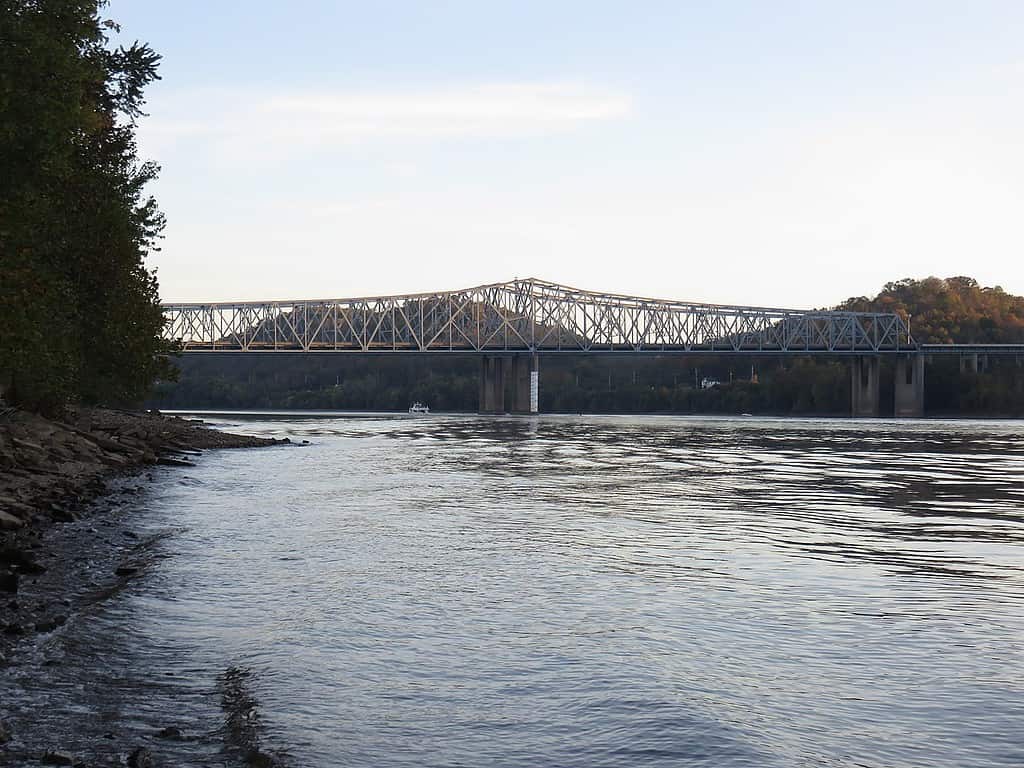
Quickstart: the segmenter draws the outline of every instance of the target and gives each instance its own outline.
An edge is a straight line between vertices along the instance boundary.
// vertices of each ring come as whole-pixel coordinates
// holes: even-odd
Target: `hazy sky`
[[[553,2],[316,2],[113,0],[107,14],[122,24],[125,38],[147,40],[165,58],[140,129],[141,150],[164,167],[153,189],[169,221],[161,252],[153,255],[165,300],[343,297],[453,288],[530,276],[591,288],[678,299],[802,307],[830,305],[904,276],[967,274],[1024,294],[1024,1],[892,2]]]

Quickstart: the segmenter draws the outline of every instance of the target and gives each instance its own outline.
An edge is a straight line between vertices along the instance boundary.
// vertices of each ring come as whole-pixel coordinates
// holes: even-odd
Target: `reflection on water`
[[[153,751],[175,765],[240,765],[261,758],[293,766],[660,765],[753,766],[1020,766],[1024,762],[1024,425],[1018,422],[878,422],[660,418],[220,417],[232,429],[310,439],[309,447],[207,454],[195,469],[161,472],[140,513],[150,533],[174,531],[157,542],[168,557],[57,638],[67,661],[23,695],[46,696],[47,717],[80,717],[89,706],[143,738],[156,724],[180,727],[183,738],[154,744]],[[111,693],[95,705],[81,689],[94,683]]]

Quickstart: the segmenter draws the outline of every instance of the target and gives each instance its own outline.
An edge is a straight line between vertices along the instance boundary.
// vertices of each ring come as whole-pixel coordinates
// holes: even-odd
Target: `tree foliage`
[[[1024,297],[1008,294],[1000,287],[981,287],[974,278],[958,276],[944,279],[931,277],[920,280],[906,279],[887,283],[875,298],[852,297],[836,308],[858,311],[896,312],[910,317],[913,337],[920,343],[1024,343]]]
[[[165,224],[154,200],[145,194],[145,185],[157,175],[158,167],[137,157],[134,121],[143,114],[143,89],[157,78],[158,55],[143,43],[111,48],[109,36],[118,26],[100,17],[102,0],[0,0],[0,386],[8,399],[39,410],[55,410],[68,400],[117,403],[139,400],[156,378],[169,370],[160,333],[163,324],[156,277],[143,263]]]

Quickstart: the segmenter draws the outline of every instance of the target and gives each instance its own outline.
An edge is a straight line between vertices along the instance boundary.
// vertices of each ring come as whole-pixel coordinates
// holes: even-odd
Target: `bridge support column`
[[[512,361],[512,412],[522,414],[533,414],[538,413],[539,381],[539,368],[537,354],[521,354],[514,357]]]
[[[979,373],[979,355],[976,353],[965,354],[961,354],[960,361],[960,372],[962,373],[968,371],[975,373]]]
[[[924,404],[924,356],[920,354],[912,354],[905,356],[897,357],[895,373],[894,413],[897,418],[919,418],[923,416]]]
[[[481,361],[479,411],[481,413],[505,413],[505,359],[498,356],[482,356]]]
[[[853,358],[851,368],[851,414],[854,418],[879,417],[879,358],[875,356],[859,355]]]

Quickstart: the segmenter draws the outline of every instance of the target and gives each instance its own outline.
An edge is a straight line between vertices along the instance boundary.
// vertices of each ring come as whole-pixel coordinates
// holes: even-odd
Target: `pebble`
[[[254,748],[249,750],[245,757],[246,764],[258,768],[274,768],[274,763],[273,758],[269,755]]]
[[[47,751],[41,759],[42,764],[51,765],[67,766],[74,765],[75,760],[73,756],[66,752],[54,751]]]
[[[35,628],[37,632],[50,632],[63,625],[67,621],[67,617],[63,615],[57,615],[53,617],[36,623]]]
[[[129,756],[127,761],[129,768],[152,768],[153,762],[152,753],[146,747],[137,747]]]

